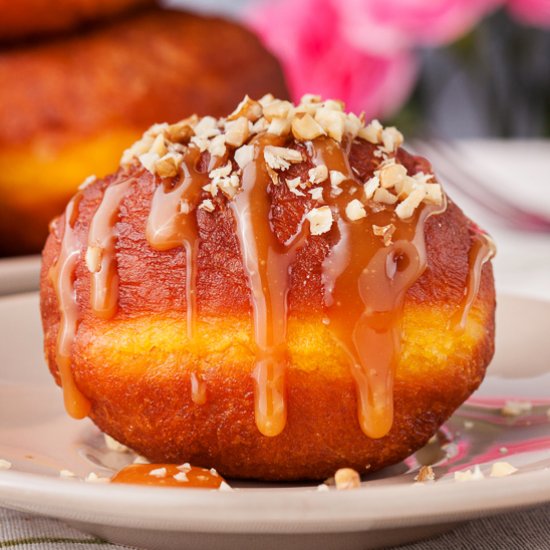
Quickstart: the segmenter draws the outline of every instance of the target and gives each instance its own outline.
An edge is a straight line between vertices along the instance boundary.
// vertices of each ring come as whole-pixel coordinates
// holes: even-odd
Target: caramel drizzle
[[[64,230],[59,257],[51,272],[51,278],[56,294],[59,306],[60,316],[60,324],[57,336],[56,359],[63,391],[65,408],[70,416],[77,419],[85,418],[90,412],[90,403],[76,386],[71,367],[72,348],[75,338],[78,320],[78,308],[74,283],[74,274],[81,251],[79,241],[74,228],[78,216],[79,204],[82,198],[81,193],[77,193],[68,204],[65,213]]]
[[[466,328],[468,317],[475,301],[479,293],[483,265],[494,257],[496,253],[496,247],[490,236],[475,227],[472,236],[472,242],[469,253],[469,269],[467,281],[464,292],[464,296],[458,309],[451,319],[451,327],[463,332]]]
[[[348,356],[356,384],[359,425],[365,434],[373,438],[383,437],[390,431],[393,420],[393,383],[400,352],[403,309],[406,292],[424,272],[427,262],[423,225],[429,216],[442,212],[446,206],[421,204],[409,220],[399,220],[393,209],[367,203],[368,217],[353,222],[346,219],[345,208],[352,199],[363,199],[362,182],[358,181],[349,164],[349,142],[341,145],[325,137],[306,143],[313,162],[344,173],[347,179],[341,184],[342,193],[334,198],[325,184],[323,198],[332,210],[339,239],[327,256],[322,267],[326,313],[330,327]],[[287,416],[285,372],[288,361],[287,333],[289,273],[298,251],[309,236],[309,224],[301,222],[295,234],[285,243],[280,242],[271,225],[270,177],[263,157],[266,145],[284,145],[286,139],[264,134],[253,137],[254,159],[243,169],[241,190],[227,206],[233,211],[245,271],[250,285],[257,352],[253,374],[255,393],[255,417],[258,430],[266,436],[276,436],[284,430]],[[196,271],[199,237],[196,212],[204,186],[209,183],[208,173],[200,169],[201,152],[190,146],[184,156],[181,180],[171,187],[163,183],[154,191],[145,236],[153,249],[164,250],[184,246],[186,258],[187,335],[191,341],[196,332]],[[73,417],[87,416],[89,404],[75,386],[70,369],[70,351],[76,330],[77,310],[73,282],[74,267],[80,251],[73,229],[79,198],[79,194],[67,207],[64,237],[54,279],[61,312],[61,327],[58,338],[58,360],[67,409]],[[89,244],[102,250],[99,270],[92,274],[91,307],[98,316],[108,318],[116,313],[118,297],[114,229],[120,204],[133,180],[127,178],[108,187],[90,225]],[[479,289],[481,268],[494,254],[494,248],[485,236],[477,235],[470,251],[470,273],[458,325],[463,326]],[[199,405],[206,401],[206,385],[197,372],[190,376],[192,400]],[[382,239],[373,233],[373,225],[383,226],[394,224],[393,242],[385,246]],[[226,159],[212,158],[208,171]]]
[[[234,214],[243,262],[251,290],[254,322],[254,331],[257,350],[253,375],[255,391],[255,419],[259,431],[266,436],[275,436],[282,432],[286,423],[287,413],[285,389],[285,373],[288,356],[286,339],[287,327],[287,297],[289,289],[289,269],[309,233],[307,224],[301,223],[296,233],[284,244],[279,241],[271,225],[271,202],[268,190],[271,180],[264,161],[264,147],[280,144],[282,139],[265,134],[254,138],[250,143],[254,145],[254,160],[243,168],[242,188],[229,205]]]
[[[349,165],[347,152],[329,139],[318,139],[313,144],[313,155],[316,162],[343,173],[348,178],[342,185],[343,192],[339,196],[328,200],[336,218],[340,238],[323,263],[323,281],[325,289],[325,302],[330,326],[350,359],[351,371],[356,383],[359,424],[363,432],[371,438],[379,438],[388,434],[393,422],[393,386],[396,367],[399,359],[403,305],[406,292],[418,279],[426,268],[427,258],[424,240],[424,222],[430,216],[444,210],[444,206],[438,207],[421,204],[410,220],[399,220],[392,208],[385,210],[370,207],[366,218],[353,222],[346,221],[345,207],[352,198],[362,199],[362,188]],[[372,225],[384,226],[391,223],[396,227],[390,246],[384,246],[381,238],[374,235]]]
[[[146,237],[150,246],[157,250],[167,250],[182,246],[185,250],[186,260],[185,264],[186,274],[185,282],[186,294],[187,337],[191,343],[196,331],[196,281],[197,275],[196,271],[199,237],[196,210],[199,204],[203,186],[207,184],[209,180],[208,173],[199,170],[201,159],[201,152],[195,148],[187,148],[182,164],[182,179],[172,188],[168,188],[163,184],[159,185],[154,193],[147,222]],[[198,373],[191,373],[191,393],[193,402],[203,405],[206,401],[206,388],[204,382]],[[213,157],[209,161],[208,171],[212,170],[222,162],[223,158]]]
[[[114,229],[117,221],[120,205],[134,180],[131,176],[125,178],[109,186],[105,190],[101,201],[91,221],[88,238],[88,246],[100,249],[100,264],[97,271],[93,272],[91,279],[90,302],[91,307],[96,316],[105,319],[110,319],[116,314],[118,303],[118,287],[119,279],[116,261],[116,237]]]

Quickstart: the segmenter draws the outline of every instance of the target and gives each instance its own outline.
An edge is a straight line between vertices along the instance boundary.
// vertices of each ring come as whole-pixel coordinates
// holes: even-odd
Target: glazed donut
[[[495,250],[490,239],[444,194],[427,160],[406,153],[400,132],[344,112],[342,103],[307,95],[298,106],[268,95],[257,101],[246,97],[228,118],[193,117],[172,125],[154,125],[123,156],[118,172],[88,184],[70,202],[64,214],[54,222],[42,256],[41,303],[46,355],[53,376],[63,386],[67,411],[77,418],[89,415],[100,429],[154,462],[190,462],[200,467],[214,467],[225,477],[270,480],[323,479],[345,466],[363,473],[394,464],[424,445],[456,408],[479,386],[494,350],[495,294],[490,260]]]
[[[0,0],[0,42],[37,36],[60,31],[70,31],[84,24],[115,16],[147,4],[153,4],[155,0],[15,0]]]
[[[152,9],[71,37],[65,37],[22,47],[0,50],[0,82],[9,83],[0,90],[0,255],[41,251],[47,234],[47,223],[61,210],[82,180],[90,174],[103,175],[115,171],[122,151],[137,139],[148,126],[158,121],[176,121],[191,112],[220,116],[231,110],[247,91],[259,96],[272,89],[282,96],[287,94],[280,66],[252,34],[237,24],[220,19],[202,17],[182,12]]]

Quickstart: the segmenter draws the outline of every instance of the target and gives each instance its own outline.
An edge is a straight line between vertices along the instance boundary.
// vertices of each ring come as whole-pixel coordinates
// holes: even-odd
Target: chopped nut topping
[[[349,490],[359,488],[361,483],[359,473],[353,469],[349,468],[342,468],[337,470],[334,477],[336,488],[338,490]]]
[[[294,117],[292,120],[291,126],[292,132],[295,138],[302,141],[314,140],[315,138],[326,134],[325,130],[321,126],[310,114],[306,114],[300,118]]]
[[[211,116],[205,116],[200,119],[198,123],[194,127],[194,132],[196,137],[206,138],[210,138],[220,134],[222,132],[218,127],[218,123],[217,119]]]
[[[226,147],[225,143],[226,137],[225,135],[218,135],[209,140],[207,145],[207,149],[212,156],[221,157],[225,155],[226,151]]]
[[[88,246],[86,251],[85,258],[85,262],[88,269],[91,273],[96,273],[100,271],[102,259],[103,249],[97,246]]]
[[[167,470],[164,466],[160,468],[150,470],[149,475],[152,476],[159,478],[165,478],[167,474]]]
[[[220,485],[218,488],[219,491],[233,491],[233,489],[229,484],[222,480]]]
[[[161,157],[167,153],[167,150],[163,134],[158,134],[154,140],[149,151],[149,152],[154,153]]]
[[[225,129],[225,143],[235,147],[239,147],[245,143],[249,136],[249,120],[245,117],[240,117],[235,120],[227,122]]]
[[[209,178],[213,179],[222,178],[227,176],[231,173],[232,169],[232,165],[231,162],[227,162],[224,166],[214,169],[209,172]]]
[[[190,463],[186,462],[176,467],[181,471],[185,471],[183,472],[190,471],[192,468],[190,464]]]
[[[275,99],[263,108],[263,116],[270,122],[275,118],[282,119],[286,119],[292,116],[294,112],[294,106],[288,101]]]
[[[314,208],[306,215],[306,219],[310,222],[310,231],[312,235],[319,235],[329,231],[333,223],[332,212],[329,206],[323,206],[318,208]]]
[[[373,197],[375,201],[380,203],[389,204],[389,205],[393,204],[397,201],[397,197],[391,193],[387,190],[379,187],[376,190]]]
[[[4,459],[0,459],[0,470],[7,470],[11,469],[12,465],[12,463],[7,460]]]
[[[291,129],[291,118],[282,119],[284,118],[274,118],[269,124],[267,131],[268,133],[279,136],[285,136],[289,134]]]
[[[228,121],[231,121],[243,116],[252,121],[257,121],[262,115],[262,106],[259,102],[252,100],[247,94],[237,107],[227,118]]]
[[[323,188],[321,187],[316,187],[308,191],[311,196],[312,199],[318,201],[322,201],[323,199]]]
[[[346,175],[339,171],[335,170],[331,170],[330,173],[330,183],[332,187],[339,187],[343,181],[344,182],[347,178]]]
[[[480,469],[479,465],[475,465],[473,470],[469,469],[464,471],[458,471],[454,472],[454,480],[459,482],[470,481],[482,480],[485,476]]]
[[[127,453],[132,451],[128,447],[120,443],[113,438],[107,434],[104,434],[105,443],[108,449],[115,452],[122,453]]]
[[[507,462],[495,462],[491,468],[490,477],[505,477],[513,474],[519,470]]]
[[[329,175],[328,168],[324,165],[318,165],[308,170],[308,177],[309,181],[313,184],[319,184],[326,180]]]
[[[198,208],[207,212],[212,212],[215,210],[215,206],[213,202],[209,199],[204,199],[198,207]]]
[[[139,155],[138,159],[143,166],[148,171],[153,174],[155,173],[155,166],[156,162],[161,158],[156,152],[150,151]]]
[[[358,131],[358,137],[376,145],[382,142],[382,138],[383,126],[378,120],[374,119],[366,126]]]
[[[155,172],[161,177],[172,177],[176,176],[183,160],[183,156],[179,153],[169,152],[155,162],[154,167]]]
[[[400,219],[407,219],[411,217],[414,213],[415,209],[418,207],[425,197],[426,193],[425,188],[416,188],[409,194],[407,198],[397,205],[395,211],[397,215]]]
[[[383,240],[384,245],[387,246],[391,245],[393,235],[396,229],[395,224],[389,224],[385,226],[378,226],[373,224],[372,229],[373,227],[373,233],[377,236],[381,236]]]
[[[107,477],[102,477],[98,476],[95,472],[90,472],[85,478],[85,482],[92,483],[107,483],[111,480]]]
[[[189,480],[185,472],[181,471],[174,475],[173,474],[173,478],[178,481],[183,482],[188,482]]]
[[[169,126],[166,130],[166,136],[168,140],[177,143],[188,143],[191,138],[194,134],[193,126],[197,124],[198,120],[198,115],[194,115],[187,119],[178,122]]]
[[[317,486],[317,491],[323,492],[330,491],[330,490],[329,486],[324,483]]]
[[[367,215],[363,204],[357,199],[353,199],[353,200],[349,202],[346,206],[345,210],[347,218],[351,221],[356,221],[363,218]]]
[[[305,194],[297,188],[303,186],[303,184],[300,178],[301,177],[297,177],[292,179],[287,179],[286,182],[287,186],[292,193],[298,196],[305,196]]]
[[[77,477],[76,476],[75,473],[71,471],[66,469],[63,469],[59,471],[59,477],[66,479],[73,478]]]
[[[299,163],[303,161],[302,154],[298,151],[293,149],[274,146],[266,146],[264,150],[264,158],[268,166],[275,170],[285,170],[289,168],[291,163]]]
[[[254,160],[254,145],[244,145],[237,149],[234,155],[235,161],[242,170],[247,164],[248,164]]]
[[[382,134],[383,150],[387,153],[391,153],[397,150],[397,148],[401,146],[403,142],[403,135],[394,127],[387,127],[382,130]]]
[[[376,175],[372,177],[363,185],[366,198],[369,200],[374,196],[375,191],[379,188],[380,184],[380,182],[379,177]]]
[[[345,119],[346,115],[339,110],[335,110],[327,107],[320,107],[315,113],[315,119],[327,135],[338,142],[342,141],[345,128]]]
[[[527,401],[528,402],[516,401],[507,401],[501,411],[501,414],[504,416],[514,417],[526,413],[531,412],[532,408],[532,403]]]
[[[399,164],[392,163],[384,166],[380,170],[379,179],[382,187],[388,189],[400,184],[403,182],[407,174],[407,170],[403,165]]]
[[[432,467],[428,465],[426,466],[422,466],[419,471],[417,475],[415,476],[414,480],[418,482],[433,481],[435,480],[435,474]]]

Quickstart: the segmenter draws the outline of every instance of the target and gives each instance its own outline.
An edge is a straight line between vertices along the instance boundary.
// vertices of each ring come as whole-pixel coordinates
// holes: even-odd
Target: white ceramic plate
[[[432,443],[402,463],[365,479],[360,490],[319,492],[315,485],[257,485],[235,482],[236,491],[226,492],[101,485],[59,478],[59,469],[68,468],[81,477],[92,471],[105,476],[132,460],[131,456],[106,450],[100,433],[89,421],[75,422],[64,414],[60,392],[53,384],[43,360],[37,295],[31,294],[0,298],[0,457],[13,462],[13,469],[0,471],[0,505],[59,518],[86,531],[115,542],[154,549],[176,549],[283,548],[366,549],[406,542],[437,533],[460,521],[550,500],[550,341],[550,303],[504,296],[499,300],[497,354],[481,390],[451,418]],[[526,400],[533,405],[532,410],[514,418],[504,417],[499,410],[508,399]],[[421,463],[435,463],[436,483],[419,484],[412,481]],[[486,478],[475,481],[456,482],[452,472],[469,468],[478,463]],[[506,460],[519,470],[505,478],[488,478],[492,462]]]

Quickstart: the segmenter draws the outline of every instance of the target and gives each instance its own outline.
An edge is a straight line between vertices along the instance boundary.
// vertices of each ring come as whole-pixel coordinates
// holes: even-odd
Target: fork
[[[483,179],[470,171],[456,158],[457,153],[450,145],[438,140],[430,140],[424,141],[414,140],[411,147],[415,152],[424,156],[432,161],[437,172],[443,177],[446,182],[499,218],[509,227],[520,230],[536,232],[550,232],[550,217],[518,205],[505,197],[497,194],[487,186]]]

